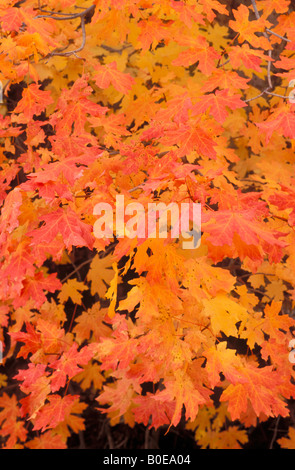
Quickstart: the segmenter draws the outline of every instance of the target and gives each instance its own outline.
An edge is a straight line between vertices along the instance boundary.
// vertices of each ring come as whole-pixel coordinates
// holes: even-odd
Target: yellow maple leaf
[[[79,292],[82,292],[88,289],[88,288],[84,283],[80,282],[75,279],[70,279],[64,283],[58,296],[58,298],[61,303],[65,303],[70,297],[73,302],[73,303],[81,305],[82,298],[82,294]]]
[[[110,284],[110,286],[106,294],[106,298],[110,300],[110,303],[108,311],[108,315],[111,319],[113,318],[115,314],[115,310],[117,299],[117,290],[118,280],[119,278],[117,265],[115,262],[113,265],[113,269],[115,273],[115,274]]]
[[[210,300],[204,299],[203,302],[205,308],[205,312],[211,319],[212,329],[215,335],[222,331],[227,335],[230,336],[230,335],[235,336],[237,331],[236,323],[246,318],[247,316],[247,309],[241,305],[232,300],[225,295],[218,295]]]
[[[96,254],[93,259],[91,263],[90,268],[87,275],[87,280],[91,282],[91,286],[90,290],[92,295],[98,294],[100,298],[104,297],[107,290],[107,285],[109,285],[114,275],[114,272],[112,268],[113,258],[111,254],[105,257],[101,258]]]
[[[288,438],[284,437],[281,438],[277,441],[281,448],[290,449],[295,449],[295,431],[294,427],[289,427],[288,434],[289,437]]]
[[[7,384],[7,376],[4,374],[0,374],[0,387],[5,387]]]
[[[80,384],[80,385],[83,390],[87,390],[93,386],[96,390],[100,390],[105,379],[101,372],[100,366],[96,363],[89,362],[86,366],[83,367],[83,371],[76,375],[72,380]]]

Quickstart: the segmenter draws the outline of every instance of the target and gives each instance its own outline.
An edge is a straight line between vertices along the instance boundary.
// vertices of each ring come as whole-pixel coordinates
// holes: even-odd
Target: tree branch
[[[270,29],[266,28],[266,31],[271,34],[272,34],[277,37],[287,42],[291,42],[291,40],[282,36],[277,33],[276,33]]]
[[[267,76],[269,88],[273,88],[271,77],[271,61],[269,60],[267,67]],[[260,19],[260,15],[257,8],[256,2],[255,0],[251,0],[251,1],[254,11],[256,18],[256,19]],[[268,55],[271,60],[272,54],[272,49],[269,49],[268,51]],[[263,32],[263,34],[270,42],[270,40],[269,36],[267,32]]]
[[[267,88],[264,90],[258,95],[252,98],[251,98],[243,101],[246,103],[247,103],[254,100],[259,98],[260,97],[265,93],[269,93],[268,92],[267,90],[270,88]]]
[[[70,14],[59,12],[48,11],[40,9],[40,10],[44,12],[49,13],[48,15],[38,15],[34,18],[51,18],[57,20],[66,20],[80,18],[85,18],[86,15],[91,12],[95,10],[95,5],[92,5],[86,9],[81,12],[77,13]],[[54,15],[60,15],[58,16],[52,16]]]
[[[85,19],[86,15],[94,11],[95,9],[95,5],[92,5],[86,9],[78,13],[68,14],[61,12],[55,12],[44,10],[40,8],[40,1],[39,6],[40,11],[48,13],[45,15],[37,15],[34,19],[43,18],[50,18],[56,20],[62,21],[75,19],[80,18],[81,22],[82,36],[82,43],[80,47],[72,51],[61,52],[53,51],[45,57],[48,58],[55,56],[66,56],[75,55],[78,59],[77,52],[81,51],[85,47],[86,41]]]

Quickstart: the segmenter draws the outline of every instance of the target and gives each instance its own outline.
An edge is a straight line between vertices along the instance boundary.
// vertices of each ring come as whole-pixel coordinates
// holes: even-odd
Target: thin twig
[[[270,276],[276,276],[276,274],[272,273],[265,273],[261,272],[257,272],[255,273],[247,273],[239,276],[239,278],[243,278],[249,276],[259,275]]]
[[[272,34],[281,39],[286,41],[287,42],[291,42],[291,40],[282,36],[268,28],[266,28],[266,31],[271,34]]]
[[[50,14],[46,15],[37,15],[34,19],[41,18],[51,18],[57,20],[64,20],[80,18],[84,18],[87,14],[91,12],[95,9],[95,5],[91,5],[91,6],[81,12],[78,13],[68,14],[60,12],[51,12],[46,11],[46,12]],[[61,15],[59,16],[52,16],[54,15]],[[40,10],[44,12],[45,12],[45,10]]]
[[[144,447],[145,449],[149,449],[149,432],[150,434],[149,426],[147,426],[145,432],[145,442]],[[152,419],[149,419],[149,425],[151,420]]]
[[[269,60],[267,68],[267,76],[269,87],[269,88],[273,88],[271,76],[271,61]],[[251,0],[252,5],[254,10],[255,15],[257,20],[260,19],[260,15],[257,8],[256,2],[255,0]],[[265,30],[263,33],[263,34],[268,40],[270,43],[270,39],[268,34]],[[268,52],[269,59],[271,59],[272,55],[272,49],[269,49]]]
[[[251,0],[251,1],[254,11],[256,18],[259,19],[260,17],[260,15],[257,8],[255,0]]]
[[[65,56],[76,55],[76,53],[81,51],[85,47],[86,41],[85,21],[84,17],[81,17],[82,36],[82,43],[80,47],[72,51],[60,52],[54,52],[54,51],[49,54],[49,58],[51,56]]]
[[[243,101],[246,103],[252,101],[260,97],[265,93],[267,93],[267,90],[270,88],[266,88],[268,89],[263,90],[260,94],[256,96],[246,100]]]
[[[269,88],[273,88],[271,76],[271,60],[268,61],[267,70],[267,78],[268,80]],[[272,52],[271,48],[268,52],[269,59],[273,58],[272,57]]]
[[[143,190],[142,186],[144,185],[142,184],[137,186],[133,188],[132,187],[129,191],[128,189],[128,192],[131,193],[137,190]]]
[[[109,422],[107,421],[105,426],[109,449],[114,449],[115,447],[114,448],[114,443],[111,433]]]
[[[80,47],[72,51],[61,52],[53,51],[44,58],[49,58],[55,56],[63,56],[67,57],[73,55],[74,55],[78,58],[82,58],[78,56],[77,57],[77,53],[84,49],[86,41],[85,18],[87,14],[93,12],[95,8],[95,5],[92,5],[86,9],[78,13],[68,14],[61,12],[57,12],[47,11],[40,8],[40,0],[39,3],[39,7],[40,11],[48,13],[45,15],[37,15],[34,19],[41,18],[48,18],[61,21],[70,20],[80,18],[81,22],[82,36],[82,43]]]
[[[276,422],[275,426],[274,431],[270,445],[270,447],[268,448],[272,449],[273,447],[273,445],[276,439],[278,430],[278,425],[280,420],[280,416],[278,416],[276,420]]]
[[[62,278],[61,283],[63,283],[67,281],[71,276],[77,272],[84,266],[91,263],[92,262],[92,258],[90,259],[89,259],[85,261],[78,266],[70,273],[63,279]]]
[[[289,99],[289,97],[287,96],[282,95],[271,92],[266,91],[264,92],[270,95],[279,97],[285,99]]]
[[[218,68],[222,67],[230,62],[230,59],[227,59],[226,61],[222,63],[217,65],[216,68]]]

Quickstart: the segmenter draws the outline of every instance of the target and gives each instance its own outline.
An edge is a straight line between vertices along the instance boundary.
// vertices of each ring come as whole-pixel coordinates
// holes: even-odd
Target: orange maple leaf
[[[99,88],[106,89],[112,84],[116,90],[123,94],[127,94],[130,90],[135,82],[135,79],[131,75],[122,72],[117,69],[117,63],[114,61],[110,63],[105,65],[97,65],[95,68],[94,79],[96,84]]]
[[[46,91],[40,90],[40,85],[36,84],[31,84],[23,90],[23,94],[22,98],[18,103],[14,111],[17,113],[23,113],[26,119],[26,122],[31,120],[34,115],[38,115],[49,105],[53,103],[50,91]]]

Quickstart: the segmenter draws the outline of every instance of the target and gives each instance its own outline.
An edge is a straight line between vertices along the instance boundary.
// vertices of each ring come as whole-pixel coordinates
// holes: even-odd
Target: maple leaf
[[[247,43],[243,43],[240,48],[233,48],[229,53],[230,60],[233,65],[233,67],[238,68],[241,64],[245,67],[249,69],[257,71],[259,73],[261,73],[261,66],[262,60],[267,60],[266,56],[262,52],[258,50],[251,49]]]
[[[162,143],[168,146],[178,144],[179,148],[176,152],[179,157],[186,155],[195,150],[202,155],[207,156],[211,158],[216,158],[216,152],[214,148],[215,144],[213,140],[210,136],[198,122],[195,122],[193,126],[188,124],[172,125],[167,129],[163,137],[160,139]]]
[[[103,390],[100,394],[96,399],[99,404],[103,405],[107,404],[111,404],[107,409],[103,408],[99,408],[100,412],[111,414],[114,416],[123,416],[133,404],[133,399],[140,393],[141,389],[139,384],[134,378],[130,379],[126,377],[123,371],[117,371],[119,372],[111,374],[118,379],[112,384],[103,386]]]
[[[81,305],[82,299],[82,297],[81,290],[82,292],[88,289],[85,285],[84,283],[80,282],[75,279],[68,279],[63,285],[58,295],[58,298],[61,303],[65,303],[69,298],[71,299],[73,303],[80,305]]]
[[[28,240],[24,240],[20,243],[19,243],[15,250],[11,255],[7,265],[2,271],[2,276],[9,276],[10,279],[15,281],[19,279],[21,280],[25,278],[26,275],[33,276],[35,271],[35,267],[34,266],[35,260],[30,251],[29,242]]]
[[[4,436],[9,436],[5,444],[5,448],[10,449],[14,448],[18,440],[22,442],[26,441],[27,432],[28,432],[25,428],[23,422],[19,420],[20,416],[20,411],[17,400],[15,394],[10,397],[4,392],[0,399],[0,409],[3,408],[0,412],[0,420],[1,434]]]
[[[66,384],[67,378],[70,379],[82,371],[82,368],[78,366],[78,364],[82,365],[87,364],[93,355],[93,351],[87,346],[83,347],[79,352],[77,343],[73,343],[69,350],[64,352],[60,358],[50,363],[50,367],[55,369],[51,377],[51,389],[54,393]]]
[[[271,114],[269,118],[263,122],[257,123],[256,124],[259,129],[265,133],[265,137],[266,143],[268,143],[273,133],[276,132],[280,135],[283,135],[288,138],[293,139],[295,135],[295,113],[291,110],[286,105],[279,108],[278,110]]]
[[[293,427],[289,427],[287,437],[282,437],[279,439],[277,441],[281,448],[290,449],[295,449],[295,430]]]
[[[109,322],[108,312],[108,308],[100,308],[99,304],[97,303],[90,308],[85,312],[84,312],[75,319],[75,325],[73,329],[73,333],[75,334],[76,340],[79,344],[91,337],[96,341],[99,341],[100,337],[106,337],[110,335],[111,331],[110,327],[106,324]]]
[[[288,214],[288,222],[291,226],[295,225],[295,192],[292,187],[287,186],[280,183],[281,189],[280,193],[278,190],[275,194],[269,196],[269,202],[274,205],[277,206],[280,210],[291,209],[292,207],[292,211]]]
[[[266,16],[274,11],[278,13],[284,13],[288,11],[289,3],[290,5],[290,0],[261,0],[259,5],[262,11],[264,11]]]
[[[65,419],[66,414],[68,414],[72,408],[74,404],[79,397],[78,395],[68,395],[61,397],[56,394],[52,394],[48,396],[49,403],[47,403],[39,410],[35,419],[34,420],[34,425],[33,430],[40,430],[43,432],[49,429],[54,428]]]
[[[273,25],[262,16],[258,19],[249,21],[249,10],[246,5],[240,4],[237,10],[232,10],[236,21],[230,20],[229,25],[233,30],[238,32],[239,34],[238,38],[239,42],[247,41],[251,44],[255,44],[255,47],[260,47],[267,50],[269,45],[267,39],[263,37],[259,37],[254,34],[260,32],[264,32],[264,28],[269,28]]]
[[[215,61],[220,58],[220,54],[212,47],[208,45],[206,39],[200,36],[198,43],[194,48],[188,49],[180,53],[177,59],[173,60],[172,65],[178,66],[182,66],[187,67],[197,62],[198,62],[198,67],[202,73],[209,77],[217,65]]]
[[[109,318],[113,318],[115,314],[115,308],[117,301],[117,293],[118,283],[120,279],[118,268],[116,263],[113,263],[112,266],[114,273],[115,273],[112,280],[110,281],[110,285],[105,296],[106,298],[110,300],[110,304],[108,310],[108,314]]]
[[[155,399],[161,402],[175,402],[175,409],[169,425],[173,425],[176,426],[179,422],[182,414],[183,404],[185,407],[185,413],[186,419],[194,420],[198,413],[199,406],[206,403],[209,398],[209,394],[203,389],[201,387],[197,388],[190,378],[186,376],[182,370],[178,370],[174,372],[174,377],[165,381],[165,390],[159,392]]]
[[[263,323],[261,325],[261,329],[272,338],[276,340],[279,343],[285,342],[285,335],[282,330],[288,331],[293,324],[292,319],[288,315],[284,314],[280,315],[282,306],[282,302],[271,301],[273,302],[269,305],[266,305],[264,312],[265,315]]]
[[[20,400],[21,406],[20,412],[22,417],[28,416],[30,420],[35,417],[37,412],[44,404],[47,397],[50,393],[50,379],[47,370],[45,373],[45,367],[37,367],[39,366],[43,366],[43,364],[29,364],[29,369],[22,371],[13,378],[24,381],[20,386],[20,389],[28,395]]]
[[[226,74],[219,69],[213,71],[211,78],[210,76],[202,86],[201,89],[204,93],[213,91],[217,88],[228,91],[229,95],[236,94],[237,89],[245,89],[249,88],[248,83],[249,79],[240,76],[234,71],[229,71],[228,70]]]
[[[52,181],[56,185],[54,189],[58,192],[62,190],[63,192],[61,195],[63,196],[67,186],[57,183],[57,180],[60,175],[64,176],[71,186],[74,185],[75,181],[82,176],[84,169],[82,165],[86,165],[91,163],[97,159],[97,155],[86,154],[82,155],[76,155],[64,158],[60,161],[54,162],[46,166],[44,170],[28,174],[29,182],[24,183],[22,186],[23,189],[27,189],[29,190],[40,186]]]
[[[204,24],[203,11],[202,7],[200,5],[196,4],[189,5],[183,2],[179,2],[175,0],[172,0],[172,4],[173,8],[176,12],[179,12],[179,17],[181,21],[183,21],[188,28],[191,28],[193,24],[193,20],[199,24]]]
[[[79,399],[76,399],[72,406],[66,411],[64,420],[58,424],[55,430],[65,441],[70,437],[72,433],[78,433],[85,430],[84,417],[80,416],[87,407],[87,404],[79,401]]]
[[[38,318],[36,328],[41,334],[41,338],[44,352],[50,357],[51,354],[55,355],[60,353],[64,349],[65,345],[65,333],[64,329],[60,328],[60,324],[57,322],[45,320],[42,318]]]
[[[155,120],[163,122],[166,122],[170,120],[173,120],[178,123],[185,123],[188,119],[189,115],[188,114],[188,110],[192,107],[192,103],[191,99],[187,93],[186,93],[175,96],[167,102],[167,108],[162,108],[156,113]]]
[[[5,204],[1,211],[1,215],[0,226],[2,235],[5,232],[11,233],[15,228],[19,226],[19,222],[18,218],[21,212],[20,207],[22,204],[22,196],[21,192],[19,188],[15,188],[14,190],[9,193],[5,199]]]
[[[207,359],[206,364],[206,370],[208,374],[210,386],[213,388],[220,383],[221,379],[221,373],[231,382],[238,379],[240,377],[238,370],[238,368],[242,366],[242,362],[241,361],[234,350],[225,349],[227,345],[225,341],[222,341],[215,347],[208,348],[204,355]]]
[[[53,103],[50,91],[46,91],[40,90],[40,85],[36,84],[32,84],[23,90],[23,94],[22,98],[17,105],[14,111],[17,113],[23,113],[26,119],[26,121],[30,121],[34,115],[38,115],[48,106]]]
[[[192,109],[193,114],[195,112],[198,114],[204,112],[208,109],[210,114],[221,124],[223,123],[229,114],[226,108],[233,110],[247,106],[241,99],[238,95],[229,95],[227,90],[217,90],[214,94],[204,95]]]
[[[42,364],[36,364],[30,363],[28,369],[19,370],[17,374],[13,378],[22,381],[22,386],[24,390],[29,389],[32,384],[38,379],[44,375],[48,375],[48,373],[45,373],[46,365]]]
[[[220,210],[214,213],[212,216],[208,214],[202,216],[202,223],[205,231],[209,233],[208,239],[214,246],[221,246],[225,244],[230,246],[234,242],[235,244],[234,234],[236,234],[248,245],[258,245],[260,239],[268,244],[270,244],[282,247],[286,246],[286,242],[279,240],[279,236],[284,236],[284,232],[269,232],[265,231],[262,223],[257,221],[255,208],[238,210],[234,209],[228,210]]]
[[[151,47],[153,50],[157,44],[162,40],[167,40],[170,35],[168,25],[169,27],[170,22],[163,24],[162,20],[152,15],[153,16],[149,16],[148,20],[144,20],[140,21],[139,26],[141,30],[140,34],[138,36],[138,41],[143,51],[147,51]]]
[[[29,448],[30,449],[66,449],[67,447],[66,443],[60,435],[54,434],[54,432],[50,431],[45,431],[41,436],[30,440],[25,443],[25,447]]]
[[[135,81],[133,77],[118,70],[117,67],[117,63],[114,61],[110,63],[105,65],[97,65],[95,68],[94,78],[97,86],[103,89],[108,88],[112,84],[117,91],[124,94],[128,93],[132,87]]]
[[[23,17],[22,12],[19,8],[12,7],[8,7],[5,13],[6,14],[1,15],[1,23],[3,30],[8,32],[11,31],[18,31],[23,21]]]
[[[11,332],[10,335],[14,341],[17,341],[25,343],[25,345],[21,347],[17,357],[21,357],[27,358],[28,354],[32,353],[33,354],[37,352],[41,347],[41,334],[35,331],[35,329],[30,323],[26,323],[26,332]]]
[[[136,421],[137,422],[141,422],[150,429],[153,428],[157,429],[161,426],[170,424],[171,419],[173,415],[175,407],[174,403],[165,402],[159,401],[156,398],[160,392],[158,391],[154,394],[147,392],[146,396],[141,396],[135,397],[133,401],[137,405],[133,411]]]
[[[267,416],[288,416],[287,405],[276,392],[278,385],[282,379],[278,377],[278,372],[273,370],[273,366],[267,366],[262,369],[258,368],[253,365],[249,365],[238,370],[242,377],[237,383],[232,383],[223,391],[220,400],[229,402],[228,409],[233,420],[238,419],[243,411],[247,411],[247,403],[249,399],[257,416],[264,412]]]
[[[6,420],[6,423],[10,421],[16,420],[16,419],[19,415],[19,409],[15,394],[10,397],[4,392],[2,396],[0,398],[0,408],[4,408],[3,409],[0,413],[1,426]]]
[[[224,14],[227,15],[228,13],[226,6],[220,3],[216,0],[200,0],[200,4],[202,5],[202,9],[206,15],[209,21],[214,21],[212,20],[216,17],[216,13],[214,11],[214,10],[220,13],[220,14]]]
[[[7,385],[7,376],[4,374],[0,374],[0,386],[2,387],[6,387]]]
[[[92,93],[92,88],[88,85],[87,76],[83,75],[82,77],[76,80],[73,86],[69,89],[63,89],[60,97],[59,97],[57,111],[51,114],[49,121],[51,125],[55,127],[57,134],[66,135],[72,134],[73,127],[76,135],[83,135],[87,116],[91,115],[96,117],[100,117],[104,115],[108,108],[100,105],[92,101],[87,97]]]
[[[244,320],[247,316],[247,309],[226,296],[226,295],[219,294],[214,298],[208,300],[206,299],[203,300],[204,308],[204,313],[211,318],[211,323],[214,334],[218,334],[222,330],[226,335],[231,336],[229,335],[235,336],[237,333],[237,322]]]
[[[61,234],[66,247],[70,252],[73,246],[86,246],[90,249],[92,249],[94,240],[91,234],[91,227],[80,220],[77,214],[72,209],[68,208],[65,210],[60,208],[48,214],[43,215],[42,219],[45,223],[45,225],[38,229],[27,233],[27,235],[32,237],[34,244],[45,241],[49,242],[55,239],[58,234]]]
[[[72,378],[75,382],[79,383],[82,389],[86,390],[92,387],[96,390],[100,390],[105,380],[104,376],[102,375],[100,366],[96,363],[90,362],[85,366],[83,366],[83,370]]]
[[[111,369],[115,370],[118,366],[119,369],[124,369],[134,360],[136,356],[138,340],[129,338],[129,336],[125,331],[120,334],[115,334],[116,339],[111,338],[101,339],[101,342],[96,346],[95,350],[97,357],[101,363],[101,368],[105,370]]]
[[[91,294],[94,295],[95,293],[99,293],[99,297],[103,298],[107,290],[107,286],[111,284],[110,283],[113,278],[114,273],[112,267],[114,261],[111,255],[101,258],[97,253],[92,260],[90,266],[90,268],[87,274],[87,280],[91,282]]]
[[[45,276],[42,270],[38,272],[35,272],[33,277],[26,277],[23,282],[23,287],[18,299],[13,300],[13,304],[14,308],[20,307],[26,304],[29,299],[34,299],[36,308],[39,308],[47,299],[45,292],[54,292],[61,288],[61,283],[57,278],[56,272]]]
[[[8,325],[9,316],[8,318],[9,311],[9,307],[6,305],[0,305],[0,325],[3,327],[7,327]]]

